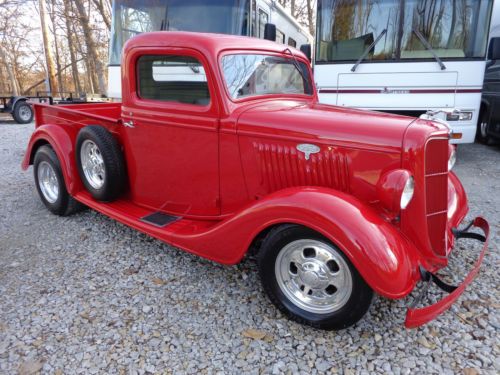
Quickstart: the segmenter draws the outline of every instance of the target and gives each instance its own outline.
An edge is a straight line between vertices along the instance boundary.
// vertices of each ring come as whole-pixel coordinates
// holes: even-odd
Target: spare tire
[[[93,125],[89,125],[81,129],[78,134],[76,144],[76,158],[79,175],[86,189],[96,200],[109,202],[115,200],[123,191],[126,183],[125,174],[126,176],[124,158],[119,143],[115,138],[108,130],[101,126]]]

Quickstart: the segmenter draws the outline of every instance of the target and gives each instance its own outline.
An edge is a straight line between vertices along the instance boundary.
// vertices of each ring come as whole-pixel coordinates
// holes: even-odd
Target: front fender
[[[390,298],[401,298],[411,292],[419,278],[418,271],[418,254],[414,246],[399,232],[395,226],[382,219],[375,210],[351,196],[331,189],[318,187],[296,187],[278,191],[258,201],[231,217],[205,231],[183,235],[179,233],[174,234],[172,241],[175,245],[219,262],[233,264],[241,260],[254,238],[265,229],[277,224],[292,223],[308,227],[322,234],[340,248],[351,261],[371,288],[381,295]]]
[[[50,144],[57,156],[60,162],[63,175],[68,192],[73,195],[80,189],[80,181],[76,176],[78,176],[74,154],[74,146],[77,133],[76,130],[70,127],[63,127],[58,125],[48,124],[37,127],[31,137],[24,157],[22,163],[22,169],[26,170],[33,162],[36,151],[43,144]]]

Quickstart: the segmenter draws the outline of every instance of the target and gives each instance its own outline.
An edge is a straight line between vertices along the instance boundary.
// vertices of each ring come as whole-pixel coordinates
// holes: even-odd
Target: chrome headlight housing
[[[410,176],[406,181],[405,185],[404,186],[400,201],[400,207],[401,209],[405,209],[408,205],[413,197],[414,193],[414,186],[415,188],[414,180],[413,176]]]
[[[393,213],[396,213],[406,208],[409,204],[413,197],[415,185],[413,177],[409,171],[402,169],[395,169],[382,175],[377,184],[377,192],[380,202],[384,208]]]
[[[450,144],[450,148],[448,160],[448,171],[451,171],[456,162],[456,147],[451,145]]]

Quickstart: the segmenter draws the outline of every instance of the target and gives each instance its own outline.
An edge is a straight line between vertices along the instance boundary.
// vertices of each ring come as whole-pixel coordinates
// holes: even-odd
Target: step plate
[[[140,217],[140,221],[147,223],[160,228],[164,227],[173,222],[177,221],[180,217],[170,215],[160,212],[155,212],[153,213],[148,215],[141,218]]]

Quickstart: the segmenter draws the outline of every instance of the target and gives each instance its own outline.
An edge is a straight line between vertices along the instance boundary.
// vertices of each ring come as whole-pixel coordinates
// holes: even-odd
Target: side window
[[[285,42],[285,34],[281,31],[278,29],[276,29],[276,42],[284,44]]]
[[[267,13],[263,10],[261,9],[260,8],[258,12],[259,16],[259,33],[258,37],[260,38],[264,38],[265,26],[269,21],[269,17]]]
[[[288,40],[288,45],[294,47],[295,49],[297,44],[296,42],[293,38],[289,37]]]
[[[187,56],[161,55],[144,55],[138,58],[137,66],[138,92],[140,98],[162,101],[184,103],[204,106],[210,104],[210,99],[206,75],[202,64],[195,58]]]

